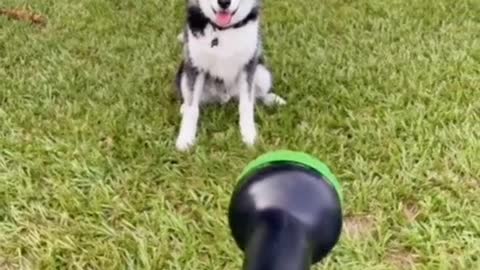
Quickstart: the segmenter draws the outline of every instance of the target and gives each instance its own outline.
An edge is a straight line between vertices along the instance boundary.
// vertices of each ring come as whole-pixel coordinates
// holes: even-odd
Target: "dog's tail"
[[[257,88],[258,94],[262,96],[266,94],[271,90],[273,82],[271,73],[263,64],[259,64],[256,69],[254,77],[254,83]]]
[[[177,39],[180,43],[184,43],[184,34],[182,31],[181,33],[177,35]]]
[[[261,100],[264,104],[268,106],[277,105],[283,105],[287,103],[283,98],[272,92],[273,82],[273,77],[271,72],[267,68],[264,64],[259,64],[256,69],[254,77],[254,82],[256,89],[256,97]]]

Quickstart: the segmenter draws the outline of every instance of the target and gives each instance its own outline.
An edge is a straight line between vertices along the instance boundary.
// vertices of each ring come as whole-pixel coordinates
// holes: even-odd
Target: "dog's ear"
[[[203,35],[204,34],[204,30],[207,26],[210,20],[206,17],[198,6],[192,6],[188,8],[187,20],[188,24],[195,37],[199,34]]]

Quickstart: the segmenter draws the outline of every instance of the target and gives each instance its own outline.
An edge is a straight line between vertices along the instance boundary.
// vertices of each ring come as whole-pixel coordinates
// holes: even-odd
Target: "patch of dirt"
[[[17,269],[14,267],[16,267],[13,263],[9,258],[1,257],[0,255],[0,270],[10,270]]]
[[[403,250],[398,250],[390,253],[386,258],[387,262],[393,267],[396,269],[400,270],[404,270],[415,269],[416,263],[418,262],[419,256],[410,252]]]
[[[100,147],[101,147],[106,150],[112,150],[114,146],[115,143],[114,140],[111,136],[105,136],[107,137],[102,137],[99,143]]]
[[[44,16],[40,15],[28,10],[16,8],[17,9],[10,9],[0,8],[0,16],[5,16],[13,20],[28,22],[39,26],[46,26],[47,20]]]
[[[421,213],[421,210],[417,203],[411,202],[407,202],[409,203],[406,203],[403,209],[403,212],[405,217],[409,223],[413,223],[416,222],[417,219]]]
[[[466,184],[467,187],[473,189],[473,191],[475,191],[480,188],[480,179],[472,179],[474,178],[467,180],[465,184]]]
[[[376,221],[373,216],[350,216],[345,218],[344,223],[344,231],[348,238],[354,239],[358,239],[362,238],[367,237],[372,234],[376,227]]]

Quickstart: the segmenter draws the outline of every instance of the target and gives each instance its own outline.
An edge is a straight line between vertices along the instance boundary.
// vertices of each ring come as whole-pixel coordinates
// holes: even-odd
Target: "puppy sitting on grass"
[[[272,86],[272,75],[264,63],[262,52],[262,43],[260,35],[260,8],[261,0],[187,0],[187,19],[185,28],[179,39],[183,42],[184,52],[184,58],[176,75],[176,86],[182,97],[182,104],[181,108],[182,118],[179,132],[176,142],[177,149],[183,151],[189,149],[195,142],[200,109],[200,105],[212,102],[227,103],[232,97],[239,101],[239,124],[243,142],[250,146],[255,144],[257,133],[254,117],[254,109],[256,100],[261,100],[265,105],[286,104],[285,100],[271,92]]]

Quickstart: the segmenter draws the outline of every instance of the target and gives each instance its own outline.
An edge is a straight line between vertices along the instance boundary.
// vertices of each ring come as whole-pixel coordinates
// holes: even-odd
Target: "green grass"
[[[345,194],[345,230],[337,247],[318,269],[477,269],[480,262],[480,43],[480,0],[386,0],[266,1],[265,12],[266,55],[276,77],[276,91],[290,102],[281,109],[258,108],[258,122],[261,139],[255,150],[248,149],[241,143],[236,105],[232,104],[223,109],[209,108],[203,113],[198,144],[191,153],[177,153],[174,144],[180,119],[172,85],[181,50],[176,37],[182,26],[183,1],[167,0],[146,1],[128,0],[48,0],[42,1],[2,0],[0,7],[15,7],[30,2],[30,7],[48,17],[48,26],[42,29],[0,17],[0,269],[191,269],[226,270],[241,269],[242,256],[229,234],[226,212],[236,176],[249,161],[265,151],[280,149],[304,150],[326,161],[342,183]]]

